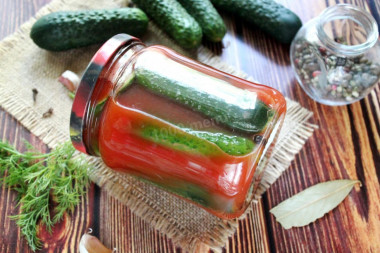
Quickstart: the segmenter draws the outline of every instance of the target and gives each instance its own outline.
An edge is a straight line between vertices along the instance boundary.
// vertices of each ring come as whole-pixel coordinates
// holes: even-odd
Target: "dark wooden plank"
[[[55,235],[46,237],[45,243],[48,243],[49,252],[62,252],[68,249],[72,252],[76,251],[74,247],[79,243],[80,235],[86,232],[90,225],[91,215],[88,211],[92,205],[92,198],[90,198],[92,190],[90,190],[87,197],[78,207],[73,214],[62,223],[57,225],[53,233]],[[9,216],[19,214],[19,208],[15,199],[16,194],[2,185],[0,189],[0,252],[31,252],[26,242],[22,237],[14,221],[9,218]],[[32,135],[13,118],[8,114],[1,110],[0,115],[1,128],[0,129],[0,139],[5,139],[16,146],[20,150],[25,150],[24,140],[28,141],[38,150],[42,152],[48,152],[47,147],[37,138]],[[66,226],[61,225],[66,224]]]
[[[309,99],[295,81],[289,63],[288,47],[275,42],[260,32],[231,17],[224,16],[229,31],[223,42],[224,48],[220,45],[208,45],[227,62],[253,76],[260,82],[275,87],[290,97],[295,99],[315,113],[314,121],[321,127],[297,157],[292,166],[273,186],[246,219],[240,222],[237,233],[228,240],[224,252],[265,252],[269,250],[283,252],[370,252],[380,248],[376,238],[380,238],[379,209],[380,140],[379,133],[380,112],[379,105],[380,92],[378,87],[363,101],[350,106],[334,108],[320,105]],[[80,236],[89,227],[94,227],[94,233],[109,247],[117,247],[119,252],[181,252],[167,237],[154,230],[151,226],[137,217],[125,206],[121,204],[102,190],[92,186],[86,199],[76,211],[65,230],[63,238],[50,245],[49,252],[75,252]],[[302,228],[283,230],[269,213],[269,209],[280,202],[307,187],[319,182],[339,178],[359,178],[365,184],[360,191],[354,192],[342,205],[322,219],[311,225]],[[14,193],[2,187],[0,191],[0,252],[28,252],[27,246],[13,222],[6,217],[18,212],[14,200]],[[49,0],[2,0],[0,11],[0,39],[11,33]],[[0,131],[2,137],[22,148],[21,139],[27,139],[41,151],[46,151],[46,147],[5,112],[0,111]],[[331,1],[281,0],[281,2],[297,13],[304,22],[315,16],[327,6],[340,1]],[[351,2],[370,10],[375,17],[379,16],[380,3],[376,1],[353,0],[339,2]]]
[[[269,235],[273,243],[272,250],[280,252],[376,252],[380,250],[379,237],[380,239],[379,204],[380,191],[379,184],[380,155],[379,128],[379,103],[380,99],[378,86],[366,99],[349,106],[335,107],[324,106],[314,102],[307,96],[297,84],[288,66],[278,65],[283,59],[280,53],[274,62],[265,68],[269,74],[261,75],[260,70],[245,70],[262,82],[273,86],[280,85],[280,90],[314,112],[314,122],[318,124],[320,128],[306,145],[290,168],[271,188],[265,196],[265,209],[268,210],[287,198],[308,187],[320,182],[336,179],[347,178],[358,179],[362,181],[364,187],[358,188],[335,210],[316,222],[306,227],[285,230],[277,223],[272,215],[268,215]],[[296,2],[283,0],[283,3],[301,15],[302,20],[305,21],[314,16],[327,6],[339,3],[353,3],[369,11],[377,11],[380,3],[376,1],[300,1]],[[279,85],[276,80],[282,80]],[[372,3],[368,7],[368,2]]]
[[[86,232],[92,225],[90,222],[94,219],[89,211],[93,208],[94,190],[94,185],[92,185],[84,201],[78,206],[73,214],[67,217],[64,222],[57,225],[52,236],[44,235],[44,250],[41,252],[77,252],[77,248],[81,235]],[[9,216],[19,214],[19,209],[16,205],[17,203],[15,199],[17,194],[1,185],[0,192],[0,252],[32,252],[23,238],[14,221],[9,218]],[[40,9],[49,0],[32,0],[28,1],[22,0],[1,1],[0,16],[0,40],[15,31],[20,25],[26,21]],[[28,141],[38,150],[42,152],[47,152],[48,148],[39,139],[34,136],[17,122],[14,118],[0,108],[0,139],[7,140],[21,150],[25,150],[24,140]]]

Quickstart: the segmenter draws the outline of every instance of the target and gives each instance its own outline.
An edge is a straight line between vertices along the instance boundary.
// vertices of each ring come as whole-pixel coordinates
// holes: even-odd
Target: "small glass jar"
[[[73,145],[79,151],[94,156],[100,156],[106,165],[113,169],[128,173],[162,188],[204,208],[208,211],[222,218],[233,218],[242,214],[250,202],[261,179],[262,173],[282,124],[286,109],[285,99],[277,90],[232,76],[185,57],[163,46],[153,46],[147,47],[135,38],[122,34],[114,37],[104,44],[94,57],[83,76],[73,103],[70,132]]]
[[[334,6],[329,7],[316,18],[311,20],[304,25],[297,34],[292,42],[290,51],[292,68],[295,71],[297,80],[308,95],[315,100],[321,103],[329,105],[343,105],[355,102],[366,96],[376,84],[380,76],[380,48],[378,40],[379,35],[377,23],[369,13],[352,5],[346,4],[339,4]]]

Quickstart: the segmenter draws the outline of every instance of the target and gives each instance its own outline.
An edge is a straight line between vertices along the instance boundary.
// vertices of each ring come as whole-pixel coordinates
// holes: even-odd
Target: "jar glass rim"
[[[107,64],[111,61],[120,49],[126,46],[130,45],[134,42],[139,41],[137,38],[124,34],[119,34],[114,36],[104,43],[98,51],[94,55],[86,69],[83,75],[75,96],[72,107],[70,118],[70,136],[72,143],[75,148],[83,153],[91,155],[96,155],[87,144],[85,131],[87,124],[89,124],[88,120],[93,118],[93,114],[95,113],[95,106],[101,102],[99,97],[94,92],[101,74],[106,68]]]
[[[373,47],[376,43],[378,39],[379,35],[378,26],[376,20],[372,17],[370,13],[356,6],[349,4],[337,4],[326,9],[321,13],[318,19],[317,28],[317,34],[320,40],[325,44],[328,49],[344,56],[356,56],[363,53]],[[354,45],[347,45],[337,42],[327,35],[324,29],[324,26],[327,22],[340,19],[349,19],[360,25],[364,29],[366,33],[366,41],[360,44]]]

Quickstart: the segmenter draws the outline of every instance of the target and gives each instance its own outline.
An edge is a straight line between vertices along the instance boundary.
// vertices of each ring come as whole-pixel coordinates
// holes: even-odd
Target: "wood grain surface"
[[[228,29],[228,33],[221,44],[203,43],[221,56],[223,60],[247,73],[260,82],[274,87],[314,112],[313,122],[320,126],[282,177],[278,179],[244,220],[240,221],[238,231],[226,243],[223,252],[380,252],[380,107],[379,103],[380,93],[379,85],[363,100],[348,106],[330,107],[316,103],[307,96],[296,82],[290,66],[288,46],[279,44],[258,30],[223,14]],[[76,252],[81,235],[92,227],[94,235],[110,248],[117,248],[119,252],[183,252],[170,239],[133,214],[128,207],[124,206],[97,186],[92,185],[86,197],[73,214],[57,227],[52,237],[46,236],[43,252]],[[345,178],[358,179],[364,184],[361,188],[357,187],[341,205],[321,219],[308,226],[284,230],[268,211],[275,205],[306,188],[320,182]],[[0,191],[0,252],[31,252],[15,223],[8,217],[19,212],[15,199],[15,193],[1,186]],[[13,32],[49,0],[0,0],[0,39]],[[328,6],[338,3],[350,3],[360,6],[373,14],[379,24],[380,18],[380,0],[282,0],[279,1],[299,15],[304,23],[317,15]],[[23,149],[23,139],[30,141],[36,148],[44,152],[48,149],[41,141],[32,135],[7,113],[0,109],[0,137]]]

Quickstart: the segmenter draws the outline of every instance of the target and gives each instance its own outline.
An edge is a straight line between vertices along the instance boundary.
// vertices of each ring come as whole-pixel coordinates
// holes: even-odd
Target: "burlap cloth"
[[[26,23],[14,34],[3,40],[0,44],[0,105],[17,119],[34,134],[42,139],[44,143],[53,148],[58,143],[69,140],[69,118],[72,101],[68,96],[65,88],[56,79],[66,70],[71,70],[77,73],[82,73],[91,58],[99,46],[56,53],[48,52],[35,46],[29,36],[30,28],[36,19],[32,19]],[[224,246],[228,237],[235,232],[238,220],[223,221],[209,214],[205,211],[173,196],[155,187],[139,181],[129,176],[117,173],[105,167],[100,160],[92,159],[95,164],[95,170],[91,171],[91,179],[125,204],[135,213],[161,232],[166,234],[178,245],[191,252],[198,252],[205,248],[210,247],[218,251]],[[256,194],[256,199],[289,167],[290,163],[302,147],[305,141],[311,136],[315,126],[306,122],[313,115],[297,103],[287,99],[288,110],[284,125],[266,170],[259,190]],[[214,67],[241,77],[249,79],[245,74],[237,71],[224,63],[205,48],[201,47],[195,52],[185,52],[177,46],[153,24],[150,25],[148,34],[141,39],[148,44],[163,44]],[[126,6],[127,1],[117,0],[54,0],[38,12],[37,18],[50,12],[62,10],[106,8]],[[43,119],[41,115],[52,107],[54,111],[52,117]],[[32,88],[37,88],[39,93],[35,104],[32,99]]]

